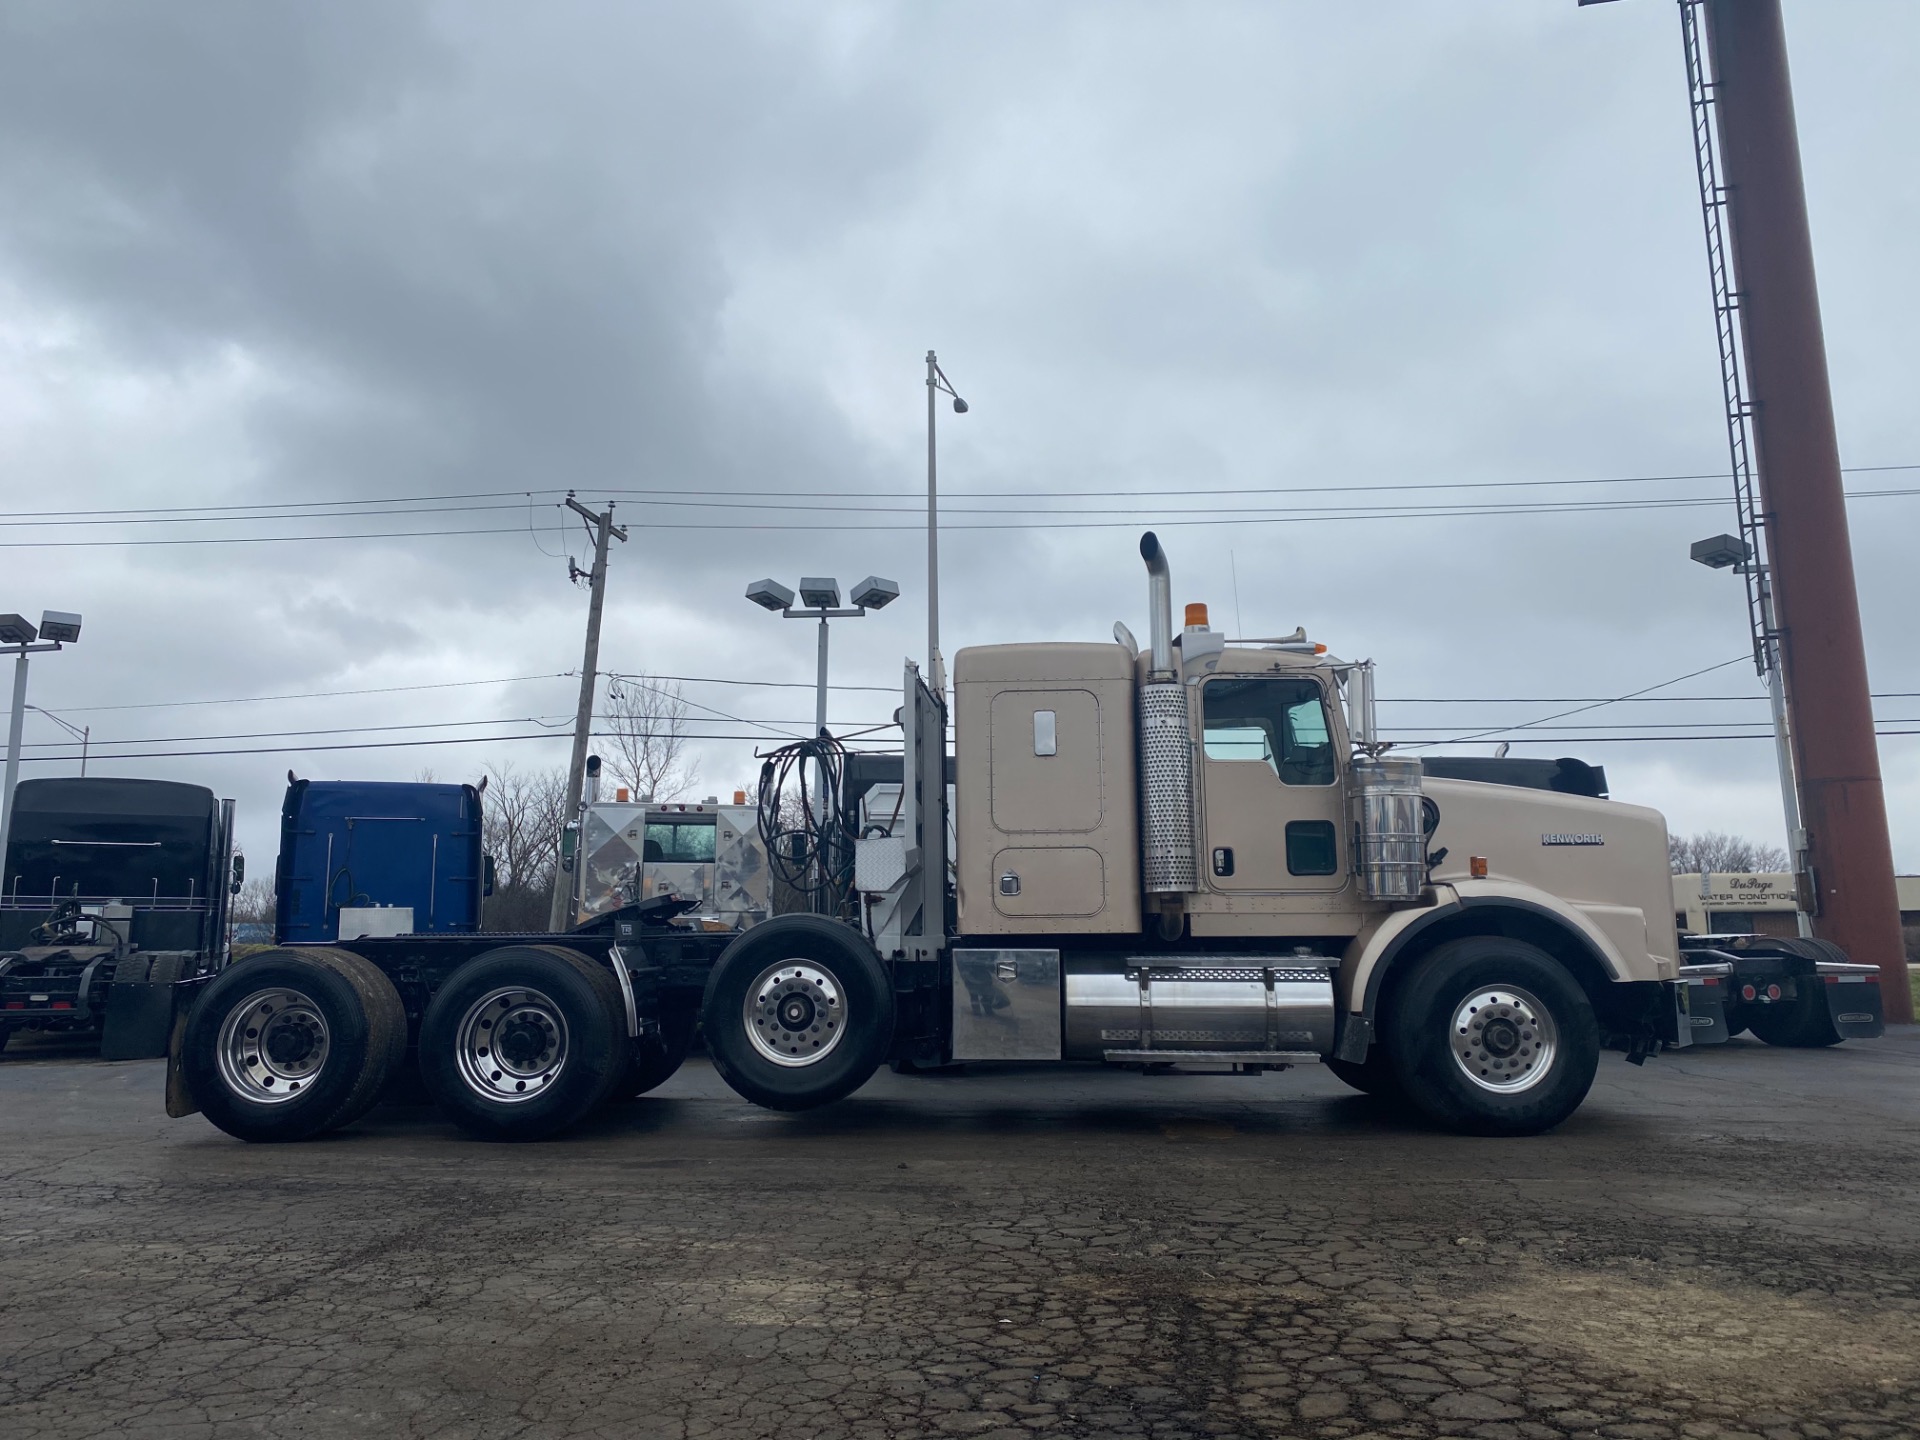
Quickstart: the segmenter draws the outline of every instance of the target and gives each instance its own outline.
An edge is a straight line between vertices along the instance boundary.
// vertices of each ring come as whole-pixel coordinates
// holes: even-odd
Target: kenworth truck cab
[[[910,1068],[993,1061],[1080,1061],[1173,1070],[1267,1071],[1321,1062],[1359,1089],[1402,1097],[1450,1129],[1493,1134],[1534,1133],[1562,1122],[1584,1099],[1606,1046],[1637,1063],[1664,1047],[1692,1044],[1691,992],[1672,916],[1665,820],[1654,810],[1563,789],[1431,775],[1374,739],[1371,665],[1337,660],[1303,635],[1229,643],[1194,605],[1175,634],[1167,558],[1152,533],[1140,542],[1149,577],[1150,642],[1143,650],[1122,625],[1111,642],[990,645],[959,651],[953,673],[954,852],[948,884],[944,697],[908,663],[901,713],[908,784],[897,825],[861,827],[846,918],[779,916],[736,940],[718,962],[704,1000],[708,1054],[734,1088],[757,1103],[798,1110],[849,1094],[884,1060]]]

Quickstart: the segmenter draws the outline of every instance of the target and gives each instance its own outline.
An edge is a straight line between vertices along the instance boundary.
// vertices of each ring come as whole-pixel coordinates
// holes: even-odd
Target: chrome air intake
[[[1355,869],[1361,895],[1369,901],[1401,903],[1418,899],[1426,882],[1425,835],[1422,812],[1422,771],[1419,759],[1374,757],[1354,759],[1351,766],[1352,798],[1355,839]]]
[[[1150,672],[1139,699],[1141,821],[1143,850],[1143,889],[1147,895],[1183,895],[1199,888],[1193,834],[1193,766],[1186,691],[1173,667],[1170,574],[1164,552],[1151,531],[1139,542],[1150,580]]]

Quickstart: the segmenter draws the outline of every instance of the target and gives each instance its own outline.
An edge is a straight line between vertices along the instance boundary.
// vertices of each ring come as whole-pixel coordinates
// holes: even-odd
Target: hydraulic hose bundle
[[[844,805],[845,746],[824,731],[820,736],[785,745],[765,754],[758,787],[758,829],[774,881],[803,897],[814,913],[839,914],[848,906],[853,876],[856,815]]]

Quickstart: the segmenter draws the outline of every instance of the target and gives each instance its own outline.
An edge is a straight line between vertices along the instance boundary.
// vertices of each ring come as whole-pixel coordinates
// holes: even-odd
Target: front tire
[[[1394,998],[1389,1054],[1407,1100],[1444,1127],[1461,1133],[1508,1136],[1541,1133],[1565,1121],[1585,1099],[1597,1071],[1600,1046],[1598,1026],[1585,992],[1562,965],[1536,946],[1503,937],[1469,937],[1444,944],[1422,959]]]
[[[1390,1059],[1379,1044],[1374,1044],[1365,1061],[1356,1062],[1330,1057],[1324,1061],[1326,1068],[1341,1081],[1354,1089],[1380,1100],[1397,1103],[1404,1101],[1405,1096]]]
[[[894,1020],[893,998],[886,971],[866,941],[848,926],[818,915],[788,915],[761,924],[731,944],[711,973],[702,1007],[703,1032],[714,1067],[735,1091],[755,1104],[786,1111],[806,1110],[841,1099],[866,1083],[891,1048]]]
[[[182,1044],[181,1067],[198,1106],[213,1124],[234,1137],[255,1142],[300,1141],[353,1122],[370,1109],[405,1053],[408,1026],[400,997],[387,977],[363,958],[342,950],[317,948],[268,950],[227,968],[208,986],[190,1014]]]
[[[491,1141],[544,1139],[572,1126],[602,1101],[629,1063],[624,1004],[612,972],[579,952],[562,946],[502,946],[458,968],[434,996],[422,1021],[418,1065],[427,1088],[444,1111],[468,1133]]]

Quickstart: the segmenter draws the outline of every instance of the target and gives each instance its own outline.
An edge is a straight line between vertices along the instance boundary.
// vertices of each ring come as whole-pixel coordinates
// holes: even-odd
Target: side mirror
[[[235,854],[232,859],[230,889],[230,894],[238,894],[243,886],[245,874],[245,864],[244,855]]]
[[[494,857],[486,854],[483,859],[482,894],[483,898],[490,897],[494,894],[496,883],[496,870]]]

